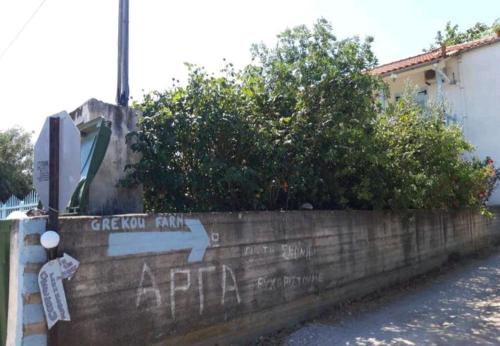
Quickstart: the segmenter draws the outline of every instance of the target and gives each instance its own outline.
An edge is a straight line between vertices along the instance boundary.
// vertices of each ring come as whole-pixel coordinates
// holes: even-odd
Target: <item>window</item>
[[[425,109],[427,105],[427,98],[428,100],[427,90],[423,90],[418,92],[415,99],[416,103],[420,105],[422,109]]]
[[[415,102],[423,109],[425,109],[427,106],[428,95],[426,89],[425,89],[418,92],[415,98]],[[396,94],[395,97],[395,101],[397,102],[401,99],[402,95],[400,94]]]

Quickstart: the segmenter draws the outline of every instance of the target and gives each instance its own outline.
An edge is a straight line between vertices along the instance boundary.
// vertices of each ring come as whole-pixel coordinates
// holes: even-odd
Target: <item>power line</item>
[[[17,40],[26,28],[36,15],[42,7],[47,0],[42,0],[39,5],[34,11],[28,19],[23,25],[21,28],[13,38],[2,52],[0,55],[0,60],[5,56],[8,51],[13,45]]]

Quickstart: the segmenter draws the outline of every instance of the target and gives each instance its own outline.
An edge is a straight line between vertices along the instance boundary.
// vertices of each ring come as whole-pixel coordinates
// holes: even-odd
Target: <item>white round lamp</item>
[[[42,234],[40,240],[43,247],[48,250],[51,249],[55,248],[59,245],[60,237],[58,233],[54,231],[50,230],[48,230]]]

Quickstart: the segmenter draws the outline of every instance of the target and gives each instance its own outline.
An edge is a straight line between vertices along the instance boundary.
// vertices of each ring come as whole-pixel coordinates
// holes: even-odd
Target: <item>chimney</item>
[[[442,58],[446,58],[447,55],[446,50],[446,46],[447,45],[443,44],[441,46],[441,56]]]

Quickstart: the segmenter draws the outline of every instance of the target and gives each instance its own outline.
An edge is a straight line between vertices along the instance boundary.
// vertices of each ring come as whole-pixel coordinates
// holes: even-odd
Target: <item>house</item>
[[[443,100],[447,106],[446,122],[459,124],[463,129],[466,139],[474,145],[476,149],[475,154],[481,158],[489,156],[493,159],[497,167],[500,167],[500,35],[494,35],[465,43],[436,49],[414,56],[382,65],[376,67],[372,72],[383,77],[389,87],[391,100],[396,100],[402,94],[407,81],[416,86],[418,92],[417,101],[424,107],[430,100]],[[500,205],[500,188],[497,188],[490,199],[490,204]],[[386,104],[388,100],[382,97],[382,103]]]

